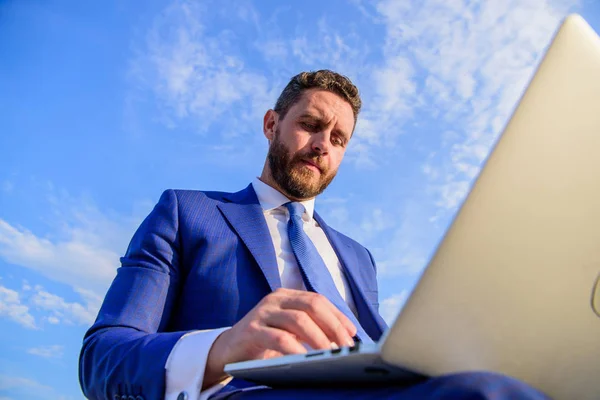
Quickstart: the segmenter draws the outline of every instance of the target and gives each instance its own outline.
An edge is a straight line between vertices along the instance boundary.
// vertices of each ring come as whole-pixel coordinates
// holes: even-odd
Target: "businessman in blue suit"
[[[367,248],[329,227],[315,210],[315,198],[325,190],[336,174],[354,130],[361,105],[358,89],[345,77],[327,69],[294,76],[279,97],[273,110],[266,111],[262,129],[270,144],[262,175],[238,193],[168,190],[136,231],[95,321],[85,336],[79,363],[80,381],[84,394],[91,399],[134,400],[157,399],[191,400],[196,399],[337,398],[366,399],[542,399],[543,394],[515,379],[483,372],[429,378],[416,383],[401,382],[376,388],[314,388],[280,389],[261,388],[224,374],[226,363],[307,352],[307,348],[320,349],[352,345],[356,340],[377,341],[387,327],[378,312],[378,297],[375,262]]]

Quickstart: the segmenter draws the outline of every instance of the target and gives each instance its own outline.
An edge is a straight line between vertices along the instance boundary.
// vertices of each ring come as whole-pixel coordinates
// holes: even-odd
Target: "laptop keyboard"
[[[361,342],[359,340],[354,342],[356,343],[353,346],[349,347],[349,353],[351,353],[358,352],[358,351],[360,347]]]
[[[332,355],[342,354],[343,349],[348,349],[348,354],[354,353],[359,351],[361,342],[358,339],[353,346],[346,346],[333,349],[329,350]],[[312,351],[306,354],[305,357],[308,358],[323,355],[328,351],[316,350],[318,351]]]

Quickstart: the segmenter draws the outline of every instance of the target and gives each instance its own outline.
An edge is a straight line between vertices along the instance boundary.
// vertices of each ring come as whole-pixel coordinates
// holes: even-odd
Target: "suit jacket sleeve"
[[[165,392],[165,363],[174,345],[186,332],[164,332],[180,284],[180,246],[178,234],[178,206],[175,191],[169,190],[164,192],[156,206],[134,234],[125,256],[121,258],[121,266],[107,293],[95,323],[85,335],[80,355],[79,370],[80,384],[85,395],[91,399],[111,399],[124,395],[150,399],[161,399]]]

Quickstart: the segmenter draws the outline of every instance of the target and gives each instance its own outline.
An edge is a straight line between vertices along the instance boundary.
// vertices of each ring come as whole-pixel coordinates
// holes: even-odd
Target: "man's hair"
[[[278,113],[281,119],[283,119],[291,107],[299,101],[303,93],[310,89],[322,89],[336,94],[349,103],[353,111],[355,124],[362,105],[358,89],[347,77],[330,70],[319,70],[312,72],[302,72],[292,78],[280,95],[275,105],[274,111]]]

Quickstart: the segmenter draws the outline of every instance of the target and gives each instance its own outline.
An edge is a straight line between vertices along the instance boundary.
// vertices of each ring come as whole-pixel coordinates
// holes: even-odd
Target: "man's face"
[[[268,154],[268,163],[272,178],[282,191],[293,199],[300,200],[312,198],[323,192],[335,177],[354,128],[354,117],[351,105],[334,93],[316,89],[312,89],[305,92],[297,103],[291,107],[283,120],[279,119],[275,124],[275,131]]]

